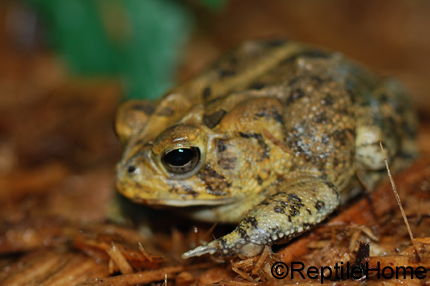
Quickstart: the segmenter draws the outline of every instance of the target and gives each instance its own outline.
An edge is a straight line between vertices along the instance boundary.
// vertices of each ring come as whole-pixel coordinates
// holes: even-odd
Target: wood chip
[[[269,246],[266,245],[263,251],[263,252],[257,261],[253,270],[252,269],[252,274],[255,275],[260,271],[260,269],[265,261],[267,257],[269,250]]]
[[[107,254],[109,255],[111,259],[119,269],[122,274],[130,274],[134,272],[133,269],[127,260],[117,248],[114,242],[112,242],[112,246],[111,248],[107,250]]]

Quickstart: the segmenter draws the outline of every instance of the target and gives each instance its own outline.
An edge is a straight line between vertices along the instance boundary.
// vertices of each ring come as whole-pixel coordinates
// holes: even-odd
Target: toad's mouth
[[[211,206],[231,204],[237,202],[237,200],[233,198],[211,199],[190,199],[189,197],[185,197],[182,199],[175,199],[167,198],[165,199],[161,198],[153,199],[131,198],[134,202],[147,205],[163,207],[167,206],[176,207],[204,206]]]

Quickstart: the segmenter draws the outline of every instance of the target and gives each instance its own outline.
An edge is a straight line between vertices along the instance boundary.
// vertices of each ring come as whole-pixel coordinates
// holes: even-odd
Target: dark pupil
[[[195,156],[195,152],[193,150],[189,149],[177,149],[167,153],[164,157],[164,161],[169,164],[173,166],[183,166],[190,162],[193,158]]]

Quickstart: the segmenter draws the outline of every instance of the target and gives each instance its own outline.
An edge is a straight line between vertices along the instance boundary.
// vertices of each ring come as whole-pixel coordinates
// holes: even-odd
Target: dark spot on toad
[[[243,227],[239,226],[238,228],[237,226],[237,229],[242,239],[243,238],[247,237],[246,231]]]
[[[261,185],[263,183],[263,179],[259,176],[257,176],[257,181],[258,185]]]
[[[258,223],[256,218],[255,217],[251,217],[249,216],[247,217],[243,220],[244,225],[245,224],[249,224],[254,228],[258,228]]]
[[[327,187],[332,188],[330,189],[335,189],[335,185],[331,182],[326,182]]]
[[[291,217],[295,217],[297,215],[301,213],[293,206],[290,208],[290,212],[289,213]]]
[[[332,95],[331,94],[327,94],[327,96],[322,100],[324,101],[323,104],[328,106],[332,106],[334,103],[334,99]]]
[[[310,79],[315,83],[315,87],[317,87],[321,85],[324,81],[320,76],[311,76]]]
[[[303,223],[302,225],[305,230],[310,228],[312,225],[312,224],[307,223]]]
[[[221,78],[228,77],[236,75],[236,71],[234,70],[220,70],[219,73],[219,75]]]
[[[286,103],[288,104],[292,104],[293,103],[297,100],[303,97],[304,97],[305,94],[303,90],[301,89],[296,89],[294,90],[293,90],[287,99]]]
[[[237,157],[233,156],[235,157],[223,157],[219,159],[218,164],[222,169],[227,170],[234,170],[237,164]]]
[[[201,169],[199,173],[197,173],[197,177],[201,179],[201,180],[205,185],[207,192],[214,195],[221,196],[227,195],[231,186],[231,183],[227,181],[223,175],[217,173],[210,165],[211,164],[207,164],[204,168]]]
[[[276,122],[281,123],[282,123],[283,118],[279,113],[277,109],[274,110],[274,115],[273,117]]]
[[[282,123],[283,118],[282,117],[279,113],[277,109],[273,106],[269,111],[266,109],[261,110],[255,113],[254,115],[258,117],[271,118],[273,118],[275,122]]]
[[[261,160],[263,160],[270,157],[270,150],[266,143],[265,143],[261,134],[255,133],[247,133],[239,132],[239,135],[244,138],[253,138],[257,140],[260,146],[263,150],[263,152],[261,155]]]
[[[133,110],[141,111],[145,113],[146,115],[150,115],[154,112],[155,108],[153,105],[149,104],[139,104],[134,106],[133,105]]]
[[[226,113],[226,111],[222,109],[219,110],[209,115],[204,114],[206,115],[203,116],[203,123],[208,127],[212,129],[213,128],[217,125],[218,125]]]
[[[325,203],[322,201],[318,200],[315,204],[314,206],[318,211],[324,208],[325,207]]]
[[[217,242],[220,244],[221,248],[225,248],[226,242],[227,241],[223,238],[219,238],[218,240],[217,238]]]
[[[214,189],[211,185],[206,185],[206,189],[208,193],[217,196],[224,196],[228,194],[228,192],[223,189],[225,188],[218,188]],[[226,181],[225,187],[228,187],[232,185]]]
[[[166,107],[164,108],[158,112],[159,117],[160,116],[164,116],[168,117],[173,115],[174,114],[174,110],[173,109],[169,107]]]
[[[348,137],[345,129],[342,129],[338,130],[334,130],[331,134],[331,138],[332,138],[339,142],[341,146],[344,146]]]
[[[333,162],[333,167],[336,168],[338,167],[339,163],[339,159],[336,157],[334,157]]]
[[[200,194],[198,193],[193,189],[189,186],[187,185],[181,185],[181,186],[187,193],[192,195],[195,198]]]
[[[224,140],[218,140],[216,144],[217,148],[217,151],[220,152],[224,152],[227,148],[224,142]]]
[[[206,87],[203,91],[202,94],[205,101],[208,97],[210,97],[212,93],[212,91],[210,87]]]
[[[206,177],[209,177],[219,179],[225,179],[225,177],[219,174],[213,169],[211,167],[208,163],[203,170],[198,174],[202,174]]]
[[[301,198],[296,195],[298,194],[292,193],[287,195],[288,197],[288,201],[295,201],[301,204],[302,203],[302,199]]]
[[[318,114],[313,117],[313,121],[317,123],[324,124],[330,123],[331,121],[332,120],[328,118],[325,112],[322,112]]]
[[[382,103],[387,103],[388,102],[388,98],[387,94],[383,93],[385,94],[382,94],[379,98]]]
[[[258,82],[256,82],[252,84],[248,87],[251,89],[260,90],[266,86],[266,84],[264,83]]]

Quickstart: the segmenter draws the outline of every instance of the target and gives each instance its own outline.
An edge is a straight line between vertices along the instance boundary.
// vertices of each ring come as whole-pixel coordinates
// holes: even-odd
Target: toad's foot
[[[196,256],[200,256],[207,253],[214,256],[219,257],[230,257],[236,254],[240,254],[249,257],[257,255],[261,252],[266,244],[271,244],[268,239],[262,240],[263,234],[259,236],[247,237],[246,236],[245,232],[243,237],[241,234],[243,229],[240,226],[231,233],[215,240],[204,246],[200,246],[183,254],[181,258],[185,259]]]
[[[182,258],[186,259],[195,256],[199,256],[207,253],[221,257],[230,257],[236,254],[240,254],[249,257],[259,254],[263,249],[265,245],[270,245],[285,242],[307,230],[312,226],[320,222],[338,206],[340,200],[340,196],[335,186],[331,183],[320,179],[312,178],[304,178],[286,187],[280,192],[272,196],[262,202],[249,212],[234,231],[211,242],[205,246],[200,246],[183,254]]]

